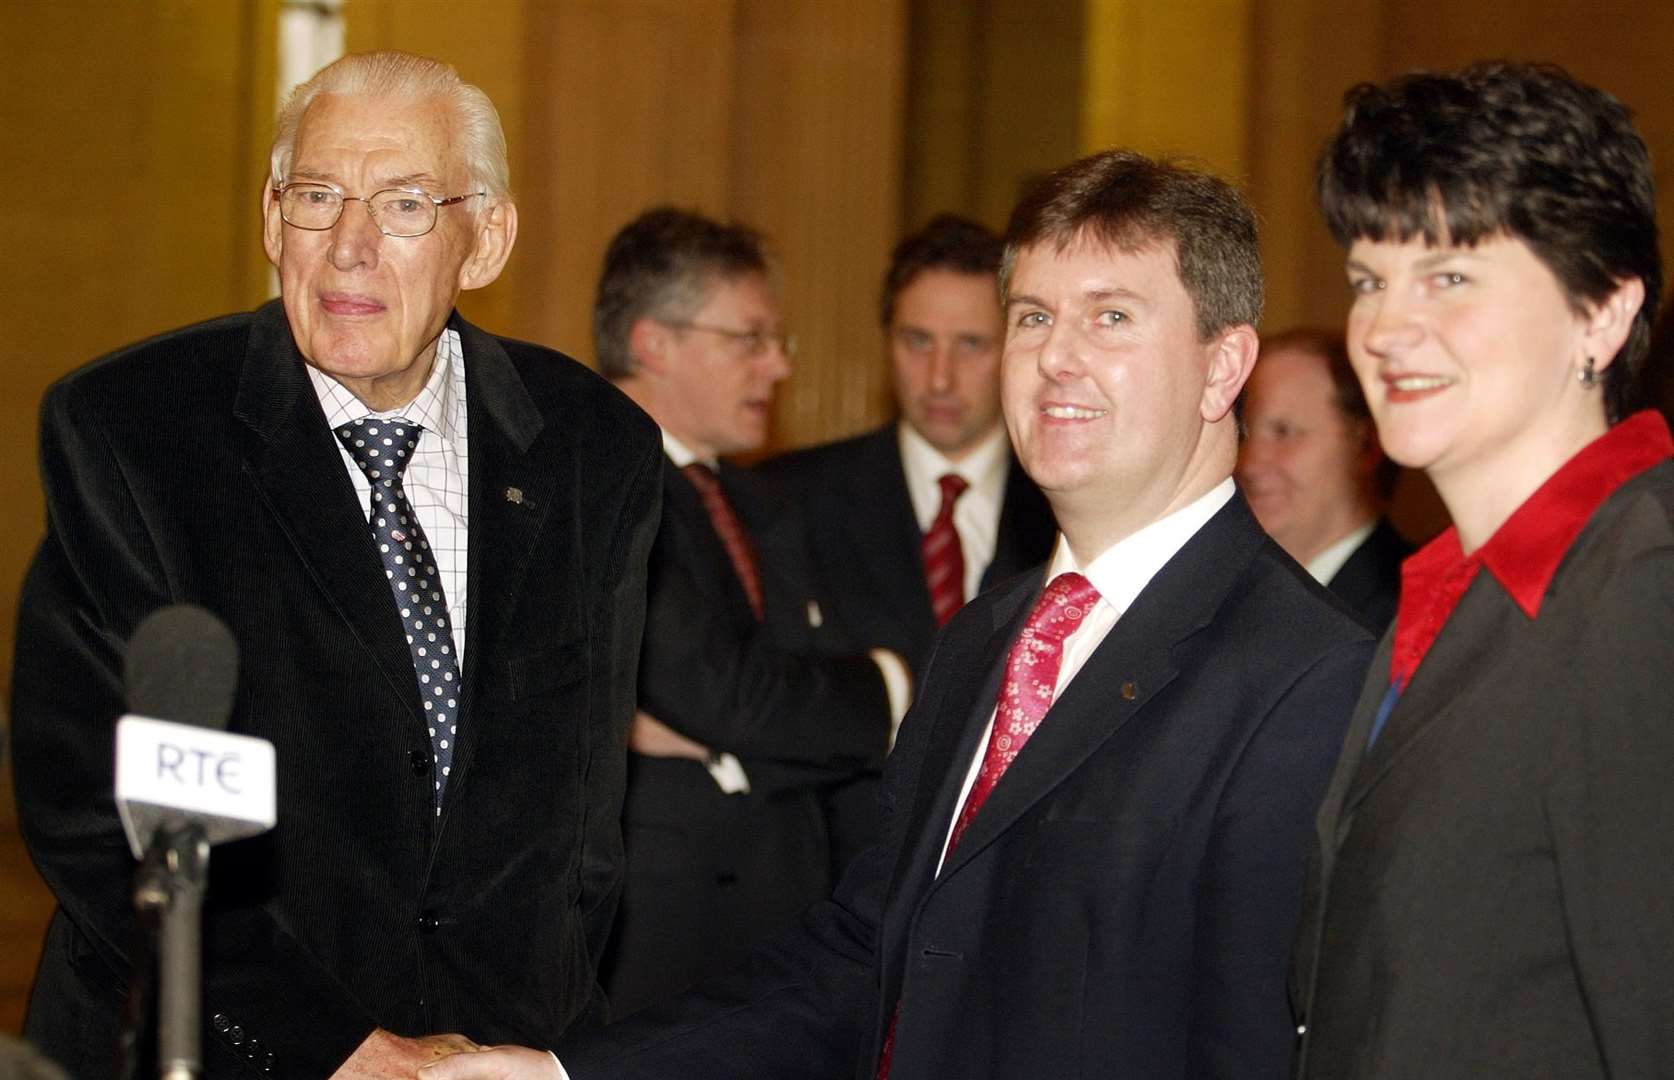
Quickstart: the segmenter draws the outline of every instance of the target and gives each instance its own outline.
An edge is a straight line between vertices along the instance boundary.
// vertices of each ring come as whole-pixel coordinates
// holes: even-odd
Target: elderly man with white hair
[[[340,59],[295,91],[282,111],[262,199],[264,248],[280,274],[280,300],[125,348],[63,378],[45,396],[40,434],[48,526],[22,594],[12,705],[20,821],[34,860],[59,900],[36,981],[25,1033],[78,1077],[110,1075],[130,978],[130,859],[112,799],[112,723],[123,710],[122,651],[137,623],[160,606],[192,602],[222,618],[243,650],[231,729],[272,741],[277,751],[278,828],[218,850],[205,909],[203,1010],[207,1075],[391,1075],[467,1042],[432,1032],[547,1044],[604,1012],[594,972],[615,911],[623,860],[618,821],[644,606],[645,568],[660,506],[662,451],[656,427],[616,389],[559,353],[483,333],[453,311],[459,293],[494,281],[517,235],[501,127],[490,100],[443,63],[386,52]]]

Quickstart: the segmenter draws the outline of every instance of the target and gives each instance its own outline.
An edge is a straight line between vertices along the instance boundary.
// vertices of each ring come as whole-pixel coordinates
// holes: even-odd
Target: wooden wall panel
[[[1201,162],[1226,178],[1241,182],[1246,173],[1251,16],[1251,0],[1198,0],[1194,3],[1156,4],[1141,0],[1085,0],[1088,48],[1084,64],[1084,94],[1081,132],[1083,153],[1119,144],[1153,155],[1183,155]]]
[[[874,310],[877,285],[898,232],[906,12],[901,0],[856,0],[843,4],[773,0],[739,0],[737,87],[730,206],[735,216],[767,230],[784,262],[783,307],[802,344],[792,377],[780,387],[773,427],[772,446],[802,445],[854,432],[880,421],[888,411],[888,382]]]
[[[1260,0],[1255,6],[1248,143],[1249,191],[1259,213],[1267,291],[1264,329],[1272,331],[1300,324],[1341,326],[1347,312],[1348,294],[1343,274],[1343,255],[1323,225],[1313,198],[1315,161],[1324,142],[1341,120],[1341,94],[1356,82],[1371,78],[1381,69],[1381,0],[1354,6],[1292,0]]]
[[[265,291],[257,209],[268,136],[251,125],[263,91],[271,97],[274,0],[117,5],[98,0],[14,0],[0,8],[0,126],[8,146],[0,161],[0,239],[13,262],[0,301],[8,385],[0,405],[0,557],[0,682],[9,688],[18,586],[43,527],[35,442],[39,399],[49,382],[105,351],[168,328],[253,305]],[[0,780],[0,1030],[17,1030],[51,900],[24,857],[7,776]]]

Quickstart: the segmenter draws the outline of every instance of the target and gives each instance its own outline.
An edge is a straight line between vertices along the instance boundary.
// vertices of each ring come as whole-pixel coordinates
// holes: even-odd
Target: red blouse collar
[[[1578,452],[1539,487],[1474,554],[1464,555],[1454,526],[1447,529],[1405,561],[1392,659],[1391,679],[1404,684],[1423,658],[1480,567],[1487,569],[1531,620],[1537,618],[1543,597],[1565,555],[1598,508],[1626,481],[1674,454],[1674,439],[1664,418],[1656,410],[1644,410],[1621,422]]]

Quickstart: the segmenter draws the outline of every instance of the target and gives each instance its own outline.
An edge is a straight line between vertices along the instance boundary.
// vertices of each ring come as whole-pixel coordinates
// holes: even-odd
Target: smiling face
[[[1349,250],[1348,277],[1355,296],[1347,324],[1348,347],[1386,454],[1400,464],[1425,469],[1458,519],[1466,504],[1511,501],[1508,513],[1575,452],[1606,429],[1601,393],[1582,386],[1575,376],[1590,355],[1602,372],[1626,333],[1612,329],[1633,313],[1618,298],[1587,314],[1577,313],[1552,273],[1522,241],[1498,235],[1471,247],[1427,246],[1420,236],[1404,242],[1357,240]]]
[[[654,320],[645,320],[650,336],[649,346],[660,353],[654,364],[665,385],[652,412],[658,422],[700,456],[721,455],[758,449],[766,440],[775,385],[790,374],[790,364],[777,337],[781,329],[777,303],[765,277],[752,273],[718,280],[709,287],[704,304],[680,326],[657,326]],[[737,335],[761,334],[759,345]]]
[[[1198,337],[1193,304],[1177,273],[1172,242],[1155,242],[1129,252],[1078,239],[1060,252],[1048,241],[1019,251],[1010,280],[1001,398],[1012,441],[1027,472],[1047,494],[1073,548],[1095,552],[1202,495],[1231,472],[1236,442],[1230,410],[1255,354],[1255,334],[1247,325],[1225,330],[1205,342]]]
[[[1305,562],[1373,517],[1372,474],[1377,458],[1364,423],[1349,419],[1338,404],[1327,358],[1304,346],[1264,349],[1244,389],[1244,416],[1248,434],[1240,447],[1237,475],[1243,492],[1264,529],[1298,561]]]
[[[440,209],[436,227],[424,236],[395,238],[381,234],[362,202],[348,202],[333,228],[313,232],[285,224],[270,189],[264,196],[264,247],[279,272],[282,299],[294,337],[305,361],[336,378],[374,409],[395,408],[412,401],[428,377],[437,341],[461,289],[485,286],[499,274],[515,237],[515,212],[508,202],[481,208],[479,198]],[[298,127],[288,180],[323,181],[358,199],[391,187],[418,188],[442,198],[475,190],[453,146],[451,114],[441,101],[322,94],[309,106]]]
[[[1003,329],[994,275],[933,268],[920,271],[897,295],[889,333],[895,393],[907,424],[950,460],[959,460],[992,432],[999,421],[999,362]]]

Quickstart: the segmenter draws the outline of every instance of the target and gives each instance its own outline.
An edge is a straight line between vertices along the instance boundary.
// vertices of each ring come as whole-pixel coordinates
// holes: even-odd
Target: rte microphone
[[[124,682],[130,712],[117,722],[115,798],[134,857],[141,859],[166,831],[197,825],[211,845],[264,832],[275,824],[274,751],[266,740],[225,732],[237,683],[238,649],[230,631],[216,616],[198,606],[176,605],[157,610],[140,623],[129,643],[124,664]]]
[[[164,1080],[188,1080],[201,1074],[201,912],[211,845],[257,834],[272,828],[276,820],[274,749],[267,740],[225,732],[237,684],[238,649],[229,629],[210,612],[192,605],[176,605],[157,610],[140,623],[129,643],[124,662],[124,681],[130,713],[118,720],[116,736],[116,802],[133,854],[141,860],[132,896],[143,927],[157,929],[158,1066]],[[126,1073],[139,1023],[125,1035],[121,1055]],[[149,976],[149,969],[136,949],[136,975]],[[130,985],[136,1005],[146,977]]]

